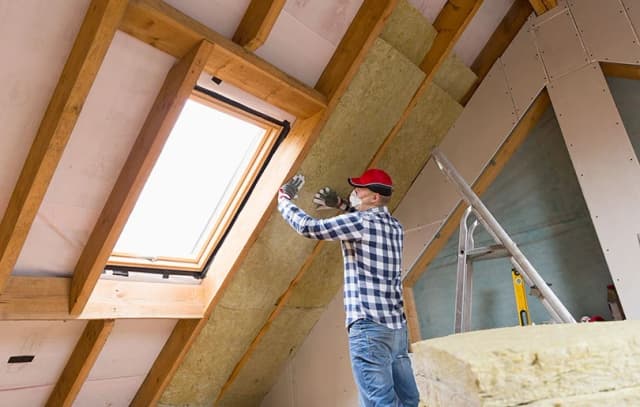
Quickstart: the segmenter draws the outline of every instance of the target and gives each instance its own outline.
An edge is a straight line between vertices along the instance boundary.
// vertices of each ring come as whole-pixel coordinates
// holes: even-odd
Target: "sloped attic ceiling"
[[[436,144],[462,109],[461,102],[476,78],[469,68],[512,2],[456,2],[442,0],[382,1],[360,11],[363,1],[285,1],[265,42],[252,53],[231,42],[252,2],[246,1],[71,0],[62,2],[0,0],[0,47],[9,58],[0,68],[0,77],[9,87],[0,99],[2,172],[0,176],[0,207],[5,214],[0,231],[0,323],[2,356],[35,355],[32,364],[7,365],[0,378],[0,396],[12,405],[40,405],[61,400],[78,405],[159,403],[169,405],[255,405],[269,388],[284,359],[302,341],[340,285],[339,253],[334,246],[300,240],[273,213],[274,190],[298,169],[309,179],[299,201],[306,209],[316,188],[330,184],[347,193],[344,178],[374,164],[388,168],[398,186],[394,207],[424,164],[430,147]],[[207,278],[197,285],[99,278],[106,259],[163,142],[181,105],[199,77],[200,69],[296,117],[291,133],[274,156],[212,265]],[[430,21],[448,13],[464,32],[459,40],[439,35]],[[204,37],[215,45],[194,48]],[[463,6],[449,11],[449,2]],[[357,53],[346,52],[357,43]],[[453,42],[457,56],[450,55]]]

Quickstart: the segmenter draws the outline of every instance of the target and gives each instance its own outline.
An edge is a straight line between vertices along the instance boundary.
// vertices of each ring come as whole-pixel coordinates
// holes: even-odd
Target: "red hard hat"
[[[348,180],[349,184],[355,187],[366,188],[385,196],[390,196],[392,192],[393,186],[391,177],[384,171],[380,169],[373,168],[367,170],[359,177],[350,177]]]

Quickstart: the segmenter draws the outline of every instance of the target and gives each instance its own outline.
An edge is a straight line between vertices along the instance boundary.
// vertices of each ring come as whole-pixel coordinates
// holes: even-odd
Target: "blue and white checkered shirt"
[[[386,207],[377,207],[362,211],[353,212],[326,219],[317,219],[310,216],[286,198],[279,198],[278,208],[285,220],[300,234],[309,238],[321,240],[340,240],[344,261],[344,304],[347,326],[359,319],[368,319],[394,329],[401,328],[406,322],[403,306],[401,271],[401,262],[404,231],[401,224],[391,216]]]

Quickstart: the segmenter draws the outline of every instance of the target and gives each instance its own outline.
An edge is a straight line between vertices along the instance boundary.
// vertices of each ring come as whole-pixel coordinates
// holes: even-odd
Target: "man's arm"
[[[358,213],[349,213],[326,219],[317,219],[310,216],[292,202],[284,197],[280,197],[278,201],[278,209],[284,218],[294,230],[305,237],[320,240],[358,240],[362,238],[362,231],[364,228],[362,224],[362,219]]]

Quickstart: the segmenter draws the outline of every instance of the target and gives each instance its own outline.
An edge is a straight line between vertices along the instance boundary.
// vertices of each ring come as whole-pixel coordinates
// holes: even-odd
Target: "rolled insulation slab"
[[[640,321],[616,321],[581,324],[562,324],[504,328],[471,332],[422,341],[413,345],[414,369],[422,399],[431,407],[515,406],[520,405],[545,406],[640,406]]]

